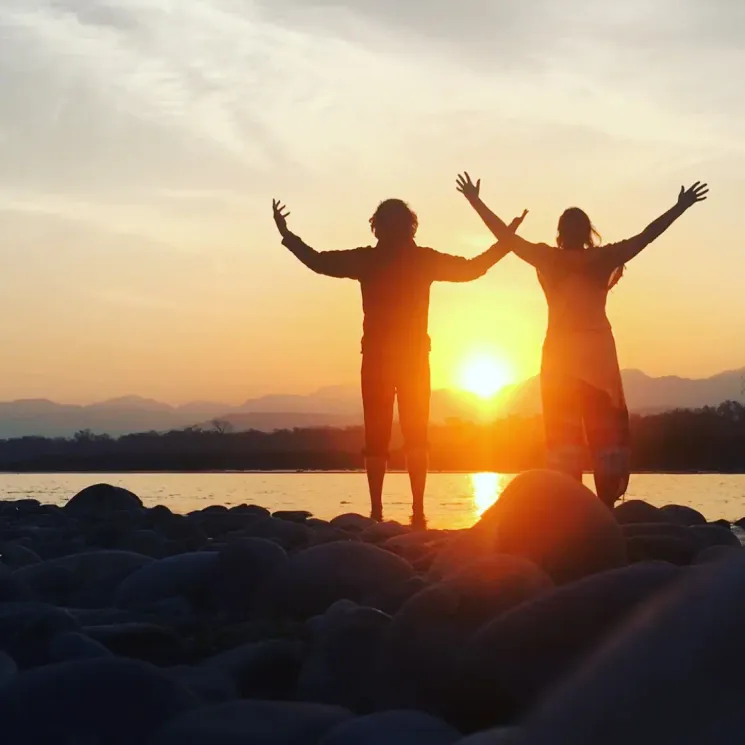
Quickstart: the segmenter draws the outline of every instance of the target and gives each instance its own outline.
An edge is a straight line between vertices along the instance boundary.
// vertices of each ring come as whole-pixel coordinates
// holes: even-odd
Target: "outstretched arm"
[[[703,201],[707,198],[708,190],[708,184],[697,182],[687,189],[681,187],[677,202],[674,206],[647,226],[641,233],[629,239],[600,248],[597,253],[599,261],[611,268],[620,266],[634,258],[647,246],[660,236],[686,211],[697,202]]]
[[[331,251],[319,252],[309,246],[300,238],[289,230],[287,226],[287,218],[290,214],[278,200],[273,200],[273,214],[276,226],[282,238],[283,245],[308,268],[317,273],[333,277],[359,279],[361,268],[361,257],[359,249],[355,249],[343,251]]]
[[[469,259],[462,257],[431,251],[432,269],[433,280],[437,281],[460,282],[472,281],[482,276],[511,250],[504,240],[495,244],[486,251],[479,255]],[[521,216],[514,219],[507,228],[513,235],[528,214],[526,209]]]
[[[527,241],[509,229],[508,225],[485,205],[480,197],[480,179],[474,184],[466,171],[463,175],[459,175],[456,182],[458,191],[463,194],[492,233],[503,245],[507,252],[512,251],[519,257],[539,269],[551,261],[555,250],[545,244],[537,244]],[[523,215],[527,214],[526,210]]]

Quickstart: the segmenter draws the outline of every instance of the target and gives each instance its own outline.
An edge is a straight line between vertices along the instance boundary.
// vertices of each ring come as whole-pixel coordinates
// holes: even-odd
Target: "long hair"
[[[407,203],[399,199],[389,199],[380,203],[375,212],[369,220],[371,231],[380,240],[407,241],[413,239],[418,229],[418,218],[416,214]]]
[[[557,244],[559,248],[566,250],[582,250],[599,246],[602,240],[600,235],[585,212],[578,207],[571,207],[564,211],[559,220],[557,231]],[[608,280],[608,289],[613,288],[621,278],[625,269],[625,264],[613,270]]]

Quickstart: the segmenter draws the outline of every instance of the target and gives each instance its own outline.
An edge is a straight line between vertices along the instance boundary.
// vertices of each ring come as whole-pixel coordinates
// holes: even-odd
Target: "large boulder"
[[[71,614],[63,609],[41,603],[19,602],[0,603],[0,648],[12,655],[21,669],[43,664],[49,660],[49,641],[59,633],[79,630],[79,624]]]
[[[376,609],[359,606],[349,601],[339,601],[322,616],[317,617],[308,622],[309,639],[308,650],[297,682],[296,697],[304,701],[340,705],[357,712],[371,711],[377,699],[376,661],[381,638],[390,621],[390,617]]]
[[[397,613],[383,636],[379,657],[381,704],[387,707],[410,706],[445,714],[454,696],[453,687],[456,683],[458,655],[476,631],[486,623],[522,603],[550,591],[554,586],[546,574],[532,563],[518,557],[495,555],[445,577],[440,583],[424,589],[407,601]]]
[[[535,702],[593,651],[638,607],[665,589],[678,578],[680,570],[663,562],[635,565],[592,576],[540,596],[519,606],[488,624],[475,634],[463,652],[457,689],[460,697],[461,713],[469,728],[504,724],[530,708]]]
[[[90,638],[104,646],[117,656],[142,660],[160,666],[173,665],[185,662],[189,651],[186,642],[173,630],[150,623],[139,623],[133,622],[107,625],[89,626],[84,629]]]
[[[458,531],[448,536],[438,548],[434,559],[428,569],[427,578],[431,581],[436,581],[453,572],[471,565],[480,560],[488,558],[496,553],[494,535],[489,531],[473,528],[469,530]]]
[[[745,592],[745,554],[738,554],[736,559],[684,571],[687,579],[642,608],[618,635],[555,691],[526,723],[526,741],[533,745],[659,745],[664,742],[679,745],[729,745],[742,737],[742,702],[745,697],[745,682],[737,662],[745,656]]]
[[[211,570],[207,583],[207,596],[210,606],[216,610],[231,613],[246,613],[252,608],[257,590],[271,574],[287,564],[288,560],[287,552],[275,542],[260,538],[244,538],[230,543],[219,552],[217,561]]]
[[[411,710],[391,710],[348,720],[334,728],[322,738],[319,745],[378,745],[382,743],[386,745],[451,745],[462,737],[460,733],[444,721],[419,711]]]
[[[6,652],[0,651],[0,691],[12,683],[18,673],[18,669],[14,659],[7,654]]]
[[[613,511],[618,524],[665,522],[666,518],[660,509],[642,500],[627,500],[617,505]]]
[[[0,603],[28,601],[32,599],[32,593],[28,586],[18,577],[12,572],[0,563]]]
[[[272,700],[290,698],[296,684],[303,662],[304,649],[301,642],[285,639],[270,639],[262,641],[248,643],[209,658],[202,663],[202,667],[218,671],[229,678],[234,684],[242,697]]]
[[[499,499],[484,515],[476,527],[477,531],[494,537],[499,552],[523,556],[541,567],[558,583],[568,582],[599,572],[625,566],[627,560],[623,535],[611,511],[587,488],[565,474],[537,469],[520,474],[506,487]]]
[[[113,602],[119,608],[143,608],[162,600],[175,597],[184,597],[197,604],[204,601],[207,582],[219,559],[217,552],[194,552],[174,556],[147,564],[127,577],[115,592]]]
[[[0,697],[0,717],[3,745],[76,745],[80,743],[105,743],[109,745],[129,745],[146,742],[150,734],[171,718],[196,706],[198,701],[188,690],[154,668],[143,663],[113,659],[97,659],[50,665],[20,674],[5,689]]]
[[[339,707],[290,702],[256,701],[236,701],[205,707],[175,718],[161,729],[148,745],[253,745],[315,745],[328,731],[352,717],[350,712]]]
[[[666,521],[671,523],[685,526],[706,525],[707,521],[703,514],[692,508],[686,506],[676,505],[668,505],[661,508],[660,512]]]
[[[112,658],[113,654],[105,646],[94,640],[84,633],[69,631],[55,635],[49,642],[49,660],[53,663],[67,662],[77,660],[104,658]]]
[[[333,518],[330,522],[330,526],[346,531],[362,533],[367,528],[375,524],[376,521],[369,517],[354,513],[346,513]]]
[[[16,571],[15,576],[34,591],[39,598],[47,602],[82,608],[101,607],[110,603],[114,592],[125,578],[153,561],[150,557],[124,551],[104,551],[87,552],[58,558],[25,567]]]
[[[276,608],[297,617],[305,618],[322,613],[338,600],[347,599],[363,604],[368,597],[401,585],[414,576],[414,570],[404,559],[370,544],[351,542],[339,542],[316,546],[293,555],[285,566],[272,576],[268,589],[269,599]]]
[[[0,562],[7,567],[13,570],[40,563],[41,559],[34,551],[18,542],[8,542],[0,545]]]
[[[71,498],[64,506],[64,510],[72,516],[84,516],[92,514],[97,514],[115,511],[133,511],[143,509],[143,503],[137,495],[123,488],[102,483],[87,487]]]
[[[165,672],[172,678],[183,684],[205,703],[210,704],[220,703],[239,698],[239,691],[233,680],[224,672],[216,668],[205,666],[180,665],[167,668]]]

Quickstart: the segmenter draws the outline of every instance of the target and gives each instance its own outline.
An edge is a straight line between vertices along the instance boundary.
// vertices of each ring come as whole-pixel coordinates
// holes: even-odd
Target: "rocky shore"
[[[622,502],[612,514],[584,487],[556,473],[532,470],[517,477],[475,527],[463,531],[421,530],[348,513],[324,522],[303,511],[271,513],[259,506],[211,507],[184,516],[163,506],[147,509],[132,492],[104,484],[88,487],[60,508],[30,500],[0,501],[0,741],[5,745],[331,745],[646,745],[737,742],[745,684],[739,670],[745,649],[745,561],[739,528],[678,505],[659,508],[637,501]]]

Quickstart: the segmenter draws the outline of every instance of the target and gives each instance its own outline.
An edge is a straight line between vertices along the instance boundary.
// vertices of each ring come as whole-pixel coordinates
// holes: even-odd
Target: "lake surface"
[[[187,512],[215,504],[230,506],[245,503],[262,505],[271,510],[303,509],[324,520],[348,511],[366,514],[369,510],[366,480],[364,473],[231,473],[63,474],[0,474],[0,499],[35,498],[45,503],[63,504],[73,495],[90,484],[104,482],[124,487],[139,495],[146,505],[166,504],[175,512]],[[627,498],[639,498],[659,506],[672,503],[690,506],[702,512],[711,520],[723,518],[735,521],[745,516],[745,475],[695,474],[640,474],[632,476]],[[499,496],[515,474],[477,473],[434,473],[429,476],[426,504],[429,526],[439,528],[459,528],[471,526]],[[387,475],[384,493],[385,518],[407,521],[410,515],[410,499],[407,474],[392,473]],[[592,478],[588,476],[585,483],[592,486]]]

